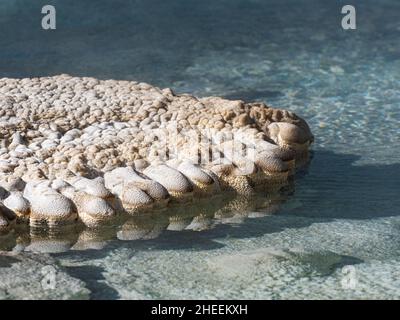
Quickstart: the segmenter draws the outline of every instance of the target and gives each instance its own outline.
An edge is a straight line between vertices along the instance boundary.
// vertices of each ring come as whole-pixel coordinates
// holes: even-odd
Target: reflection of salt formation
[[[268,196],[269,197],[258,195],[250,197],[236,197],[229,201],[226,206],[219,210],[215,212],[214,216],[219,222],[224,223],[241,223],[247,218],[258,218],[273,214],[277,212],[280,208],[280,204],[285,200],[279,193],[275,193]]]
[[[93,229],[89,228],[84,230],[80,233],[76,243],[72,246],[71,250],[86,250],[90,249],[97,250],[103,249],[109,241],[116,239],[115,234],[116,233],[115,228],[105,227],[103,228],[97,228]]]
[[[8,208],[0,203],[0,235],[3,233],[7,233],[12,227],[15,223],[15,216],[13,212]]]
[[[30,228],[30,243],[23,249],[26,251],[46,253],[55,253],[68,251],[74,244],[77,240],[78,235],[77,230],[73,230],[76,228],[69,227],[58,230],[54,229],[44,232],[43,229]]]
[[[162,217],[159,219],[152,219],[148,217],[131,217],[126,223],[122,225],[121,230],[117,234],[118,239],[123,240],[148,240],[156,238],[165,230],[167,225],[166,223],[167,221]]]
[[[35,226],[29,226],[25,224],[17,224],[14,232],[3,233],[0,237],[0,250],[26,251],[52,253],[62,252],[70,250],[99,250],[104,248],[108,242],[119,240],[123,241],[148,240],[158,238],[164,231],[175,232],[203,231],[216,227],[220,224],[237,224],[244,223],[246,218],[259,218],[276,213],[286,198],[285,194],[281,192],[275,192],[267,195],[257,194],[250,196],[237,196],[228,193],[214,197],[212,201],[206,198],[201,198],[195,203],[176,203],[166,208],[155,210],[151,214],[147,213],[132,216],[126,215],[119,220],[114,221],[116,225],[102,226],[95,228],[87,228],[83,225],[68,225],[46,228]]]
[[[0,251],[11,251],[16,246],[15,237],[13,233],[9,232],[0,232]]]
[[[176,95],[169,89],[162,90],[143,83],[62,76],[28,79],[0,79],[0,196],[3,204],[0,208],[0,230],[10,229],[15,218],[20,221],[29,220],[31,226],[47,225],[52,227],[81,220],[89,228],[110,223],[122,212],[133,214],[164,206],[169,202],[185,202],[219,193],[220,189],[250,196],[256,189],[276,190],[286,184],[295,167],[308,159],[308,149],[313,137],[305,121],[289,111],[274,109],[260,103],[247,103],[212,97],[199,99],[189,95]],[[196,224],[203,220],[198,218]]]

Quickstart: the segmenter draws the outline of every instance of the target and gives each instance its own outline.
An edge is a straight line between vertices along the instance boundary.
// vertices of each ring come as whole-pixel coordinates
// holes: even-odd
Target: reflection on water
[[[13,251],[26,251],[46,253],[59,253],[71,250],[103,249],[110,241],[125,241],[150,240],[158,238],[164,232],[187,232],[202,231],[217,227],[221,224],[227,224],[238,225],[245,222],[245,218],[259,218],[273,214],[279,210],[280,206],[293,191],[294,184],[292,179],[289,184],[274,192],[266,194],[260,193],[250,196],[240,196],[229,193],[219,194],[209,199],[194,199],[194,203],[177,204],[155,211],[149,212],[134,216],[122,215],[110,225],[93,229],[87,228],[82,225],[74,225],[48,229],[30,227],[24,224],[20,224],[13,230],[2,236],[0,243],[0,250]]]

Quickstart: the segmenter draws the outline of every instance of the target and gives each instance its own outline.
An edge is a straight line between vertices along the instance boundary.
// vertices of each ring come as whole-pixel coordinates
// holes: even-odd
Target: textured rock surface
[[[133,214],[165,204],[170,200],[185,201],[219,192],[221,188],[243,194],[253,193],[258,186],[266,189],[280,187],[286,183],[295,168],[308,159],[308,148],[314,139],[306,122],[289,111],[270,108],[262,103],[248,103],[238,100],[232,101],[216,97],[198,98],[188,95],[176,95],[169,89],[160,89],[147,84],[130,81],[102,80],[61,75],[52,77],[25,79],[0,78],[0,195],[5,205],[20,221],[29,219],[32,226],[47,224],[51,226],[79,220],[90,227],[111,221],[121,212]],[[10,218],[0,207],[1,229],[9,229]]]

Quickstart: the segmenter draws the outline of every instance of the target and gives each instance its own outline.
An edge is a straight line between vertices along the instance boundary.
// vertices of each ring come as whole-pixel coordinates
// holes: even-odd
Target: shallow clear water
[[[32,239],[19,239],[18,250],[31,241],[26,251],[65,251],[51,254],[54,264],[70,277],[81,280],[80,285],[88,289],[91,298],[359,298],[400,298],[400,125],[400,2],[392,0],[354,2],[357,10],[357,30],[344,31],[341,27],[343,1],[179,0],[52,1],[57,10],[57,30],[49,32],[40,29],[40,2],[3,0],[0,4],[0,47],[0,76],[27,77],[69,73],[74,75],[139,80],[201,96],[216,95],[247,100],[259,100],[294,111],[308,120],[316,138],[312,161],[285,193],[256,201],[237,199],[217,220],[207,219],[215,214],[211,209],[193,226],[204,230],[166,231],[168,223],[165,219],[127,222],[125,234],[116,234],[116,230],[99,234],[80,233],[79,239],[53,235],[54,244],[51,249],[47,238],[32,234]],[[15,236],[0,237],[1,249],[9,250],[15,247]],[[200,208],[180,209],[180,214],[196,215]],[[24,297],[24,292],[8,290],[12,297]],[[7,261],[3,265],[0,257],[0,269],[11,267]],[[65,290],[61,285],[55,291]]]

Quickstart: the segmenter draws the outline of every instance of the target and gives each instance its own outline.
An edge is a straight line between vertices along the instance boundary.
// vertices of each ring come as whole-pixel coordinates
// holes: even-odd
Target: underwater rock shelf
[[[25,79],[0,78],[0,232],[6,232],[14,227],[16,222],[29,222],[30,226],[50,227],[80,222],[91,228],[112,222],[121,214],[134,215],[165,207],[174,202],[178,207],[197,198],[210,197],[225,191],[247,196],[258,190],[276,190],[285,185],[293,174],[295,168],[305,163],[313,136],[306,122],[292,112],[271,108],[262,103],[246,103],[242,101],[232,101],[216,97],[198,98],[186,94],[178,95],[167,89],[159,89],[148,84],[130,81],[102,80],[59,75],[52,77]]]

